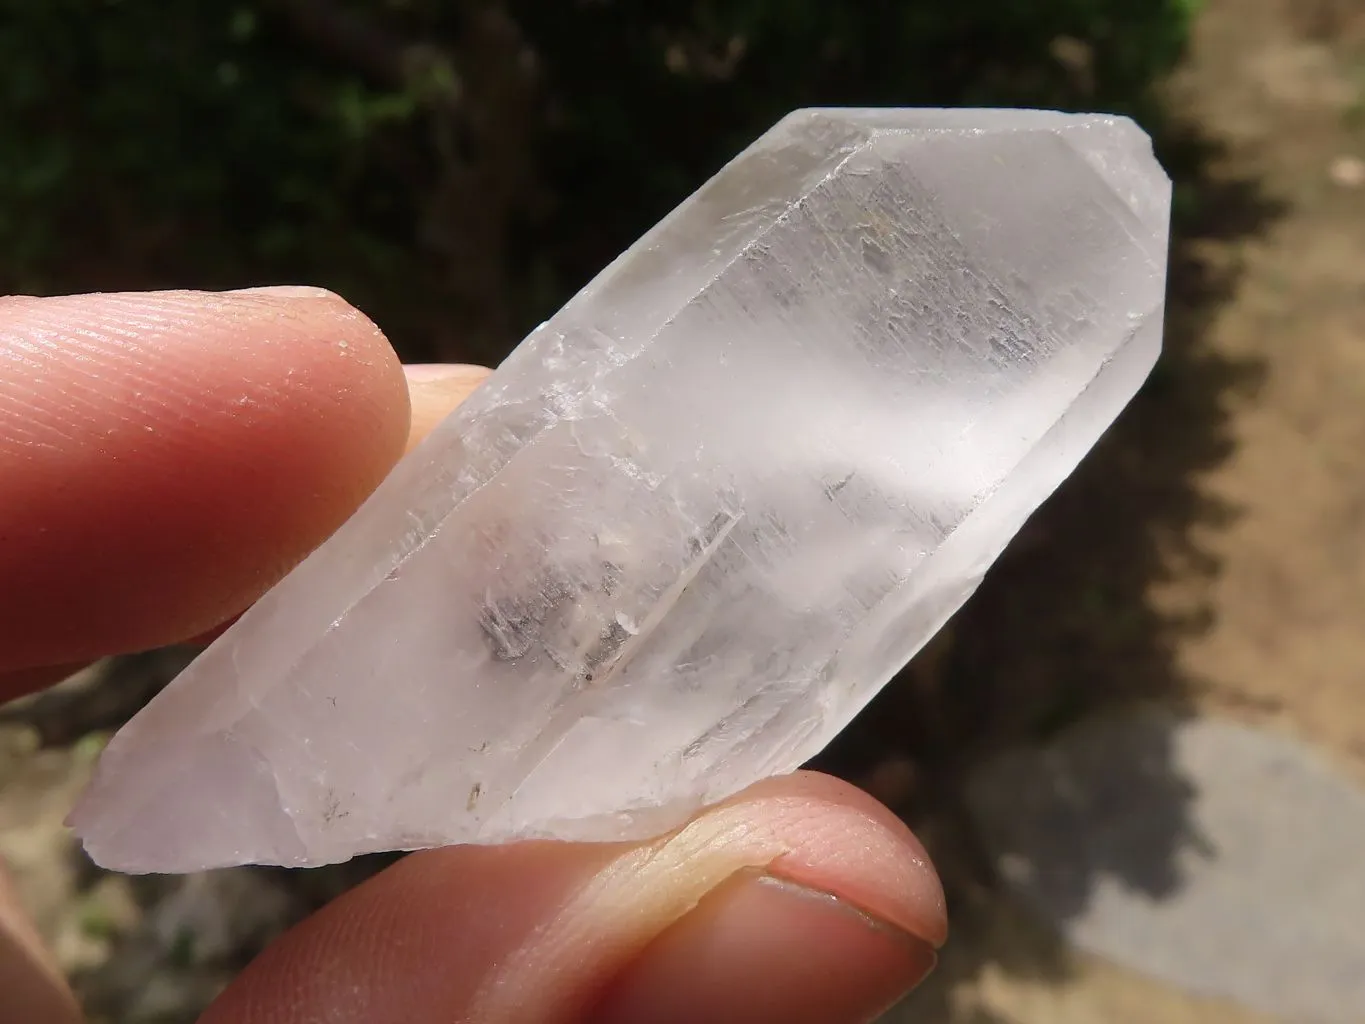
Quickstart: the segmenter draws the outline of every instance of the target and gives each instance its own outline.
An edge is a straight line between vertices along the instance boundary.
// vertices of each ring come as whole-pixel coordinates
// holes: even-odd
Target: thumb
[[[525,843],[502,847],[462,847],[416,853],[327,907],[269,948],[213,1005],[200,1024],[300,1024],[310,1021],[512,1024],[592,1021],[836,1024],[870,1021],[929,973],[946,929],[941,888],[921,846],[899,821],[861,792],[826,776],[802,773],[760,783],[665,838],[641,844]]]
[[[52,957],[42,946],[38,933],[23,911],[13,886],[0,864],[0,994],[0,1020],[25,1021],[34,1024],[77,1024],[81,1016],[77,1003]]]

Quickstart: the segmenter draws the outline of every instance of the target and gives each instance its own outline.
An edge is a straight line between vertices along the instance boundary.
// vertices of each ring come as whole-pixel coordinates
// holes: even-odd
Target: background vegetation
[[[810,104],[1002,104],[1115,109],[1153,118],[1149,86],[1179,55],[1195,0],[633,0],[178,0],[0,0],[0,289],[42,292],[107,287],[306,281],[334,287],[373,314],[408,356],[492,360],[736,151],[790,109]]]

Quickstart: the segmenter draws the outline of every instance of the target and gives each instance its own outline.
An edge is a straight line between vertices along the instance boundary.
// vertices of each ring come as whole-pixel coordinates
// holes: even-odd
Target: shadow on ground
[[[967,813],[966,782],[973,768],[1006,747],[1043,740],[1083,716],[1128,702],[1156,700],[1181,710],[1189,705],[1194,685],[1175,665],[1174,648],[1183,636],[1209,628],[1212,610],[1197,603],[1178,613],[1155,608],[1150,592],[1177,574],[1192,591],[1219,572],[1218,561],[1200,545],[1199,536],[1226,525],[1238,512],[1200,489],[1200,476],[1227,458],[1232,449],[1226,409],[1229,398],[1257,388],[1262,368],[1212,351],[1205,341],[1208,325],[1239,283],[1236,262],[1200,257],[1210,243],[1234,243],[1262,232],[1280,212],[1254,182],[1219,174],[1220,149],[1188,128],[1173,126],[1156,133],[1163,162],[1176,181],[1176,236],[1173,241],[1165,353],[1143,391],[1064,487],[1035,515],[964,610],[814,765],[862,784],[892,805],[919,829],[943,873],[960,941],[944,960],[943,979],[915,998],[924,1021],[950,1020],[950,982],[968,977],[990,962],[1007,971],[1038,977],[1064,976],[1067,961],[1057,939],[1040,930],[1023,944],[992,941],[1001,901],[995,870]],[[1174,891],[1176,853],[1200,842],[1185,818],[1190,789],[1172,767],[1165,733],[1153,730],[1145,742],[1113,754],[1124,760],[1153,838],[1144,848],[1105,863],[1070,864],[1065,904],[1083,911],[1095,883],[1107,876],[1158,900]]]

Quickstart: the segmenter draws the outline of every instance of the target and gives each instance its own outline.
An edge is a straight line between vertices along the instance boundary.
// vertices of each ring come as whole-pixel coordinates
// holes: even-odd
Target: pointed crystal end
[[[1062,481],[1137,390],[1160,349],[1170,187],[1142,131],[1124,118],[1033,111],[809,110],[788,116],[619,258],[511,355],[487,383],[396,470],[343,528],[257,604],[113,739],[71,821],[97,862],[128,871],[181,871],[243,862],[319,865],[371,851],[536,837],[610,840],[652,834],[765,776],[790,770],[821,750],[962,603],[1025,519]]]

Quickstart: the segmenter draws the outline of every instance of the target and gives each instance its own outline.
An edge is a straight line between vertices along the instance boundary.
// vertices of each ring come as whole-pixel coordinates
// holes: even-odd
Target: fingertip
[[[0,647],[11,667],[63,662],[170,642],[206,629],[245,606],[343,521],[400,457],[408,434],[408,392],[400,364],[381,332],[365,316],[329,291],[275,289],[229,293],[167,292],[6,299],[0,311],[0,476],[7,500],[0,502],[0,576],[8,583],[0,597]]]
[[[784,1024],[863,1024],[877,1017],[923,980],[937,962],[931,945],[874,918],[838,898],[757,872],[740,872],[706,895],[696,908],[658,937],[607,989],[588,1019],[597,1024],[716,1022],[780,1021]]]
[[[694,844],[745,851],[772,851],[768,860],[751,859],[741,866],[759,866],[771,874],[811,890],[829,893],[939,948],[947,938],[946,896],[926,849],[902,820],[866,793],[841,779],[818,772],[799,771],[760,781],[728,801],[708,810],[678,835],[688,841],[678,849]],[[742,847],[724,839],[728,831],[743,829]]]
[[[904,821],[868,794],[845,781],[823,773],[802,771],[762,781],[740,795],[737,801],[761,800],[769,829],[802,836],[800,840],[772,862],[769,871],[813,890],[829,892],[939,948],[947,940],[948,926],[945,892],[928,852]]]

